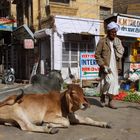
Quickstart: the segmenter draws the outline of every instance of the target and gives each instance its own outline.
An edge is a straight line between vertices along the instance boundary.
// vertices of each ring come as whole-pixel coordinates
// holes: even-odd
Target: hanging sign
[[[98,76],[99,71],[99,67],[97,63],[96,62],[95,57],[95,53],[93,52],[81,52],[80,59],[80,75],[81,79],[90,79],[97,78]]]
[[[133,37],[140,38],[140,19],[132,18],[127,17],[117,16],[117,23],[119,24],[120,28],[118,32],[117,31],[117,35],[122,36]]]
[[[9,19],[5,18],[0,18],[0,30],[5,31],[14,31],[12,30],[16,27],[15,26],[16,21],[14,20]]]
[[[24,48],[27,49],[33,49],[34,47],[34,41],[31,39],[24,39]]]

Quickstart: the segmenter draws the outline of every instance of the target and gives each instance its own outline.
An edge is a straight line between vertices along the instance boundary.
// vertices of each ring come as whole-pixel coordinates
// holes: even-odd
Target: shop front
[[[129,15],[125,14],[114,13],[114,14],[105,20],[105,22],[106,24],[110,22],[110,21],[114,21],[118,23],[120,27],[119,31],[117,33],[118,37],[122,40],[122,43],[125,49],[125,51],[123,59],[123,66],[122,64],[123,70],[123,75],[130,70],[132,70],[132,66],[135,70],[136,67],[137,69],[139,65],[140,66],[140,33],[140,16]]]
[[[40,59],[41,57],[40,66],[40,70],[42,74],[45,74],[45,72],[47,68],[45,64],[47,59],[49,63],[50,62],[49,66],[51,70],[52,69],[61,70],[63,78],[64,78],[66,82],[69,76],[69,70],[70,68],[72,74],[77,78],[75,79],[80,79],[80,62],[81,52],[94,52],[95,50],[96,45],[100,37],[100,24],[103,24],[103,22],[99,20],[91,19],[76,18],[72,17],[60,16],[55,16],[54,19],[54,28],[46,28],[35,32],[34,37],[36,38],[40,45]]]
[[[13,56],[12,57],[13,64],[15,71],[17,83],[18,81],[21,82],[23,80],[29,80],[30,78],[31,73],[33,68],[34,62],[34,47],[35,49],[34,41],[34,37],[33,33],[26,24],[23,25],[15,29],[12,33],[12,52]]]
[[[11,50],[12,49],[11,44],[11,35],[12,31],[16,28],[16,21],[13,19],[6,18],[4,17],[0,17],[0,75],[2,75],[2,74],[4,70],[4,69],[8,69],[13,64],[11,58],[12,55]]]

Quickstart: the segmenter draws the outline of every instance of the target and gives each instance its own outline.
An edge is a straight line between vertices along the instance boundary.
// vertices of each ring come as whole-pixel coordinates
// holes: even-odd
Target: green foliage
[[[136,94],[137,93],[128,92],[128,94],[124,99],[124,101],[131,102],[140,103],[140,95]]]
[[[63,86],[63,89],[67,89],[68,84],[64,82],[62,86]]]

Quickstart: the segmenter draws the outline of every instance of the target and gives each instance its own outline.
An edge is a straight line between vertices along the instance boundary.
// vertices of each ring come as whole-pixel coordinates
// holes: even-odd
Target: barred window
[[[108,17],[111,13],[111,8],[104,7],[100,7],[100,19],[103,20]]]
[[[62,52],[62,66],[65,67],[79,67],[80,57],[80,52],[93,52],[95,49],[94,37],[93,36],[89,36],[89,38],[92,40],[83,40],[81,37],[81,40],[76,40],[78,41],[72,40],[70,38],[70,36],[68,36],[69,40],[68,40],[63,43]],[[71,35],[71,37],[72,39],[76,38],[74,39],[79,39],[78,35],[74,37],[74,35]]]

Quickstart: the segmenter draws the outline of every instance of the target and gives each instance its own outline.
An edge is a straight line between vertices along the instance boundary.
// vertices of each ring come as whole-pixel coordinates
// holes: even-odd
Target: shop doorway
[[[75,76],[79,78],[80,76],[80,53],[83,52],[94,52],[95,50],[95,36],[91,35],[72,34],[68,34],[64,35],[64,42],[62,46],[62,71],[65,79],[66,77],[67,79],[68,72],[68,68],[70,68],[72,72]]]

